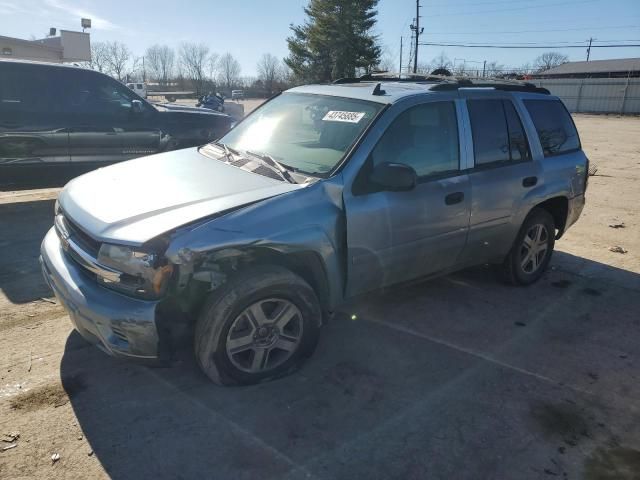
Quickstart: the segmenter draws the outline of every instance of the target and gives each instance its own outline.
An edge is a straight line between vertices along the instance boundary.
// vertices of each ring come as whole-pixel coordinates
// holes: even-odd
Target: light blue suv
[[[500,264],[508,281],[523,286],[539,280],[550,260],[555,242],[578,218],[584,205],[589,166],[570,114],[559,99],[532,85],[512,83],[472,83],[468,80],[376,81],[353,79],[330,85],[303,86],[289,90],[264,104],[217,142],[200,147],[146,157],[94,171],[70,182],[60,194],[55,213],[55,225],[42,241],[42,272],[83,337],[115,356],[164,362],[182,338],[191,336],[200,367],[213,381],[223,384],[247,384],[281,376],[293,370],[315,349],[323,319],[347,298],[421,277],[440,275],[477,264]]]

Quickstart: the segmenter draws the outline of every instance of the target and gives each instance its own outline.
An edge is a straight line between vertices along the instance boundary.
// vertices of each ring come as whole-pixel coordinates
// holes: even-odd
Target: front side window
[[[382,109],[383,105],[378,103],[339,97],[293,93],[284,93],[262,106],[226,135],[220,141],[232,149],[269,155],[279,162],[304,173],[322,177],[328,175],[334,167],[338,165],[350,148]]]
[[[373,166],[383,163],[401,163],[412,167],[419,177],[445,174],[459,170],[459,149],[458,130],[456,117],[455,104],[447,101],[422,104],[408,109],[397,117],[389,127],[372,152]]]
[[[104,116],[128,117],[131,113],[132,100],[136,98],[129,88],[110,78],[93,72],[69,68],[62,72],[58,80],[63,99],[62,108],[65,113]]]
[[[566,153],[580,149],[580,140],[574,124],[569,113],[564,106],[559,100],[524,100],[525,105],[535,126],[545,157]]]

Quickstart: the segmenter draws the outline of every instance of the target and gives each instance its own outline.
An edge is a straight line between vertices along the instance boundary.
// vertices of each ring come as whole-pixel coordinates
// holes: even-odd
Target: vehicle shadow
[[[638,376],[637,367],[612,362],[637,350],[637,342],[628,335],[634,328],[633,312],[640,311],[640,275],[557,251],[550,270],[537,285],[521,289],[501,284],[490,268],[481,267],[422,283],[407,285],[363,298],[346,306],[325,326],[317,352],[298,373],[276,381],[249,387],[217,387],[202,376],[190,354],[169,368],[148,368],[113,359],[87,344],[75,332],[68,338],[61,366],[61,376],[84,436],[110,478],[234,478],[451,478],[540,478],[544,463],[557,454],[559,443],[573,449],[541,428],[537,414],[540,405],[572,405],[584,415],[589,436],[580,436],[565,471],[578,476],[587,453],[607,440],[605,429],[591,424],[597,420],[613,429],[616,418],[626,421],[612,406],[599,408],[614,391],[618,402],[640,398],[640,386],[628,385],[628,379]],[[607,367],[607,376],[596,383],[585,373]],[[579,393],[585,389],[591,392],[587,402]]]
[[[52,295],[42,276],[38,259],[42,240],[53,224],[54,206],[55,200],[44,200],[30,201],[16,203],[0,204],[0,289],[11,303],[26,303]]]

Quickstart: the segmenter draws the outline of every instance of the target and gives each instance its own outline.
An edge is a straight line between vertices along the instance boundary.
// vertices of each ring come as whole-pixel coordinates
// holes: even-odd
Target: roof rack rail
[[[538,87],[532,83],[509,79],[480,77],[454,76],[433,75],[429,74],[406,74],[402,77],[391,72],[378,72],[370,74],[366,74],[360,77],[347,77],[338,79],[333,82],[335,84],[347,84],[365,82],[377,82],[426,83],[436,83],[430,90],[439,91],[456,90],[462,88],[493,88],[497,90],[536,93],[550,95],[549,89]]]
[[[500,83],[499,81],[493,82],[479,82],[477,83],[468,81],[470,82],[446,83],[438,84],[431,88],[432,91],[444,91],[457,90],[463,88],[492,88],[496,90],[536,93],[541,94],[550,95],[550,92],[547,88],[539,87],[531,83]]]

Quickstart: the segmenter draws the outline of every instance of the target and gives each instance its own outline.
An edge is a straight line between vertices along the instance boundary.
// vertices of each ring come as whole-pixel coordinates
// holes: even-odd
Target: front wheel
[[[550,213],[545,210],[536,208],[526,218],[521,228],[510,252],[505,259],[503,265],[504,276],[507,281],[515,285],[529,285],[538,280],[544,273],[551,259],[555,242],[555,225],[554,220]]]
[[[196,324],[195,337],[195,354],[201,369],[214,382],[220,384],[251,384],[283,376],[295,370],[314,350],[318,340],[321,317],[321,309],[314,291],[302,278],[283,268],[272,266],[255,268],[241,272],[230,279],[224,286],[212,293],[205,305]]]

